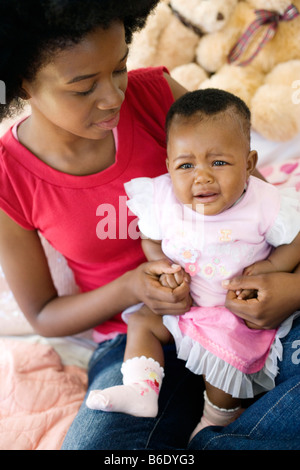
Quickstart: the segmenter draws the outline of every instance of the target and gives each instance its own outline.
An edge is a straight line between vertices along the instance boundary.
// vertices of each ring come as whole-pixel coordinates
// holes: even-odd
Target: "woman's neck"
[[[113,133],[109,132],[105,138],[97,140],[92,139],[88,139],[74,135],[52,125],[49,125],[36,118],[34,112],[18,126],[18,137],[20,142],[31,152],[38,158],[51,167],[61,172],[79,176],[84,176],[97,173],[106,169],[112,165],[115,161],[115,155],[116,151]]]

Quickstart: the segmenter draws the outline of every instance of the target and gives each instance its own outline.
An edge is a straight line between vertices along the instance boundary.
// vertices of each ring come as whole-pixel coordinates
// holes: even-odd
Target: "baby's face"
[[[194,119],[189,121],[175,118],[169,130],[167,166],[171,177],[175,194],[178,200],[198,212],[207,215],[216,215],[231,207],[243,193],[247,179],[255,167],[256,159],[256,151],[249,152],[249,143],[241,129],[238,120],[222,113],[217,118],[198,121]]]

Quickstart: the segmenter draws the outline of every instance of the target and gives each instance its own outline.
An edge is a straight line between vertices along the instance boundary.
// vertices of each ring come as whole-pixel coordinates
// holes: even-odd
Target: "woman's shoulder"
[[[128,98],[141,100],[145,103],[147,101],[153,102],[158,102],[169,107],[174,100],[171,88],[165,77],[169,70],[162,66],[160,67],[150,67],[133,70],[128,72],[128,85],[126,94]]]
[[[156,67],[148,67],[130,70],[128,73],[129,84],[131,82],[136,83],[142,81],[140,82],[146,81],[150,81],[154,79],[160,80],[164,78],[164,73],[170,74],[169,73],[166,67],[162,66],[158,66]]]

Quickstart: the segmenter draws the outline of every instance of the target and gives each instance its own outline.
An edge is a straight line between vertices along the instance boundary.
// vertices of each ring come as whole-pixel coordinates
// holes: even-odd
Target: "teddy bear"
[[[141,67],[164,65],[171,71],[180,65],[194,63],[195,71],[199,77],[194,86],[200,81],[206,79],[208,76],[204,69],[199,66],[197,68],[194,62],[197,47],[202,36],[207,33],[212,33],[224,28],[234,9],[239,0],[209,0],[161,0],[153,13],[149,17],[145,27],[139,32],[134,35],[130,50],[128,62],[128,69],[130,70]]]
[[[206,88],[211,87],[224,89],[241,97],[251,109],[253,128],[265,138],[275,141],[288,141],[300,133],[300,104],[291,98],[298,92],[292,87],[300,78],[299,70],[300,52],[300,0],[294,0],[292,5],[289,0],[245,0],[238,3],[226,25],[220,31],[208,34],[202,37],[196,51],[196,63],[211,76],[198,84],[198,88]],[[185,77],[185,86],[191,90],[195,85],[193,81]],[[266,24],[260,24],[262,20],[267,20]],[[180,80],[180,74],[176,77]],[[189,75],[186,68],[185,73]]]
[[[272,141],[283,142],[290,141],[300,134],[300,59],[296,59],[277,64],[271,72],[265,76],[264,82],[256,91],[251,101],[252,127],[260,134],[267,139]]]

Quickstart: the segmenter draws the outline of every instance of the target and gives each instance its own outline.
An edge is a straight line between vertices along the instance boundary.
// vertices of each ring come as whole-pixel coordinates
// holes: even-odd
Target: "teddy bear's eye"
[[[223,13],[219,12],[218,13],[216,19],[219,21],[224,20],[224,16]]]

